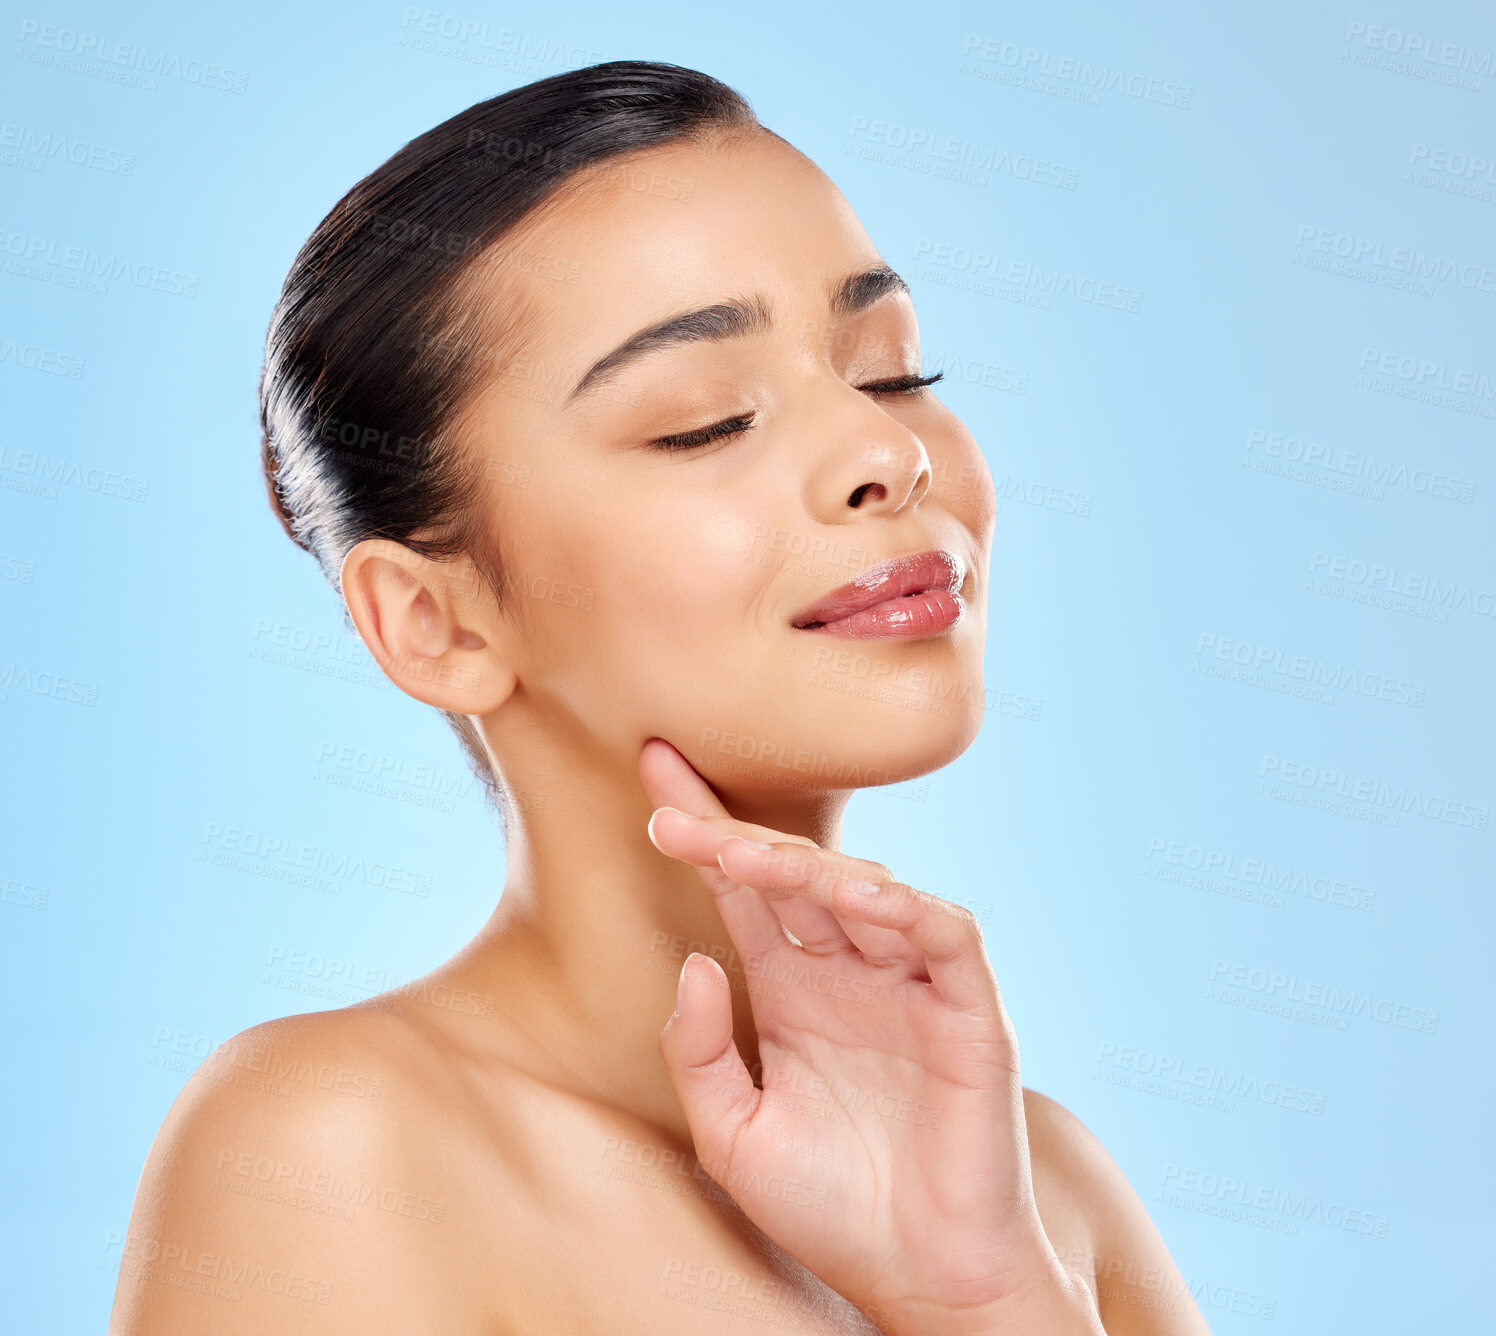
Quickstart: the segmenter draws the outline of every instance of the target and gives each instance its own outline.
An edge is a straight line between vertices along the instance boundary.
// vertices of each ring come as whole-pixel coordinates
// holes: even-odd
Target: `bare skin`
[[[846,280],[884,264],[843,198],[813,163],[756,131],[634,154],[642,175],[607,164],[529,219],[504,254],[553,256],[558,266],[495,261],[471,276],[475,344],[501,350],[461,425],[513,583],[493,599],[468,561],[436,562],[382,538],[359,542],[343,563],[342,591],[361,636],[397,687],[477,722],[513,800],[503,894],[489,922],[463,950],[419,982],[350,1008],[274,1020],[238,1035],[204,1063],[169,1113],[145,1166],[124,1251],[111,1332],[761,1332],[1025,1332],[1197,1336],[1207,1330],[1142,1204],[1098,1142],[1060,1106],[1018,1086],[1016,1046],[970,915],[898,885],[889,870],[840,854],[840,817],[852,790],[929,773],[962,753],[979,730],[993,491],[977,443],[931,391],[885,388],[919,369],[918,331],[908,293],[877,278],[837,306]],[[939,636],[855,643],[900,684],[903,697],[858,693],[840,641],[792,626],[795,612],[880,561],[936,548],[963,561],[965,616]],[[758,298],[770,321],[733,335],[655,348],[573,398],[585,371],[639,329],[689,310]],[[751,915],[774,913],[795,933],[772,951],[806,954],[811,983],[766,981]],[[905,1008],[960,974],[915,1053],[894,1052]],[[831,884],[854,869],[912,915],[890,924]],[[873,1099],[850,1122],[827,1087],[876,1050],[859,1081]],[[752,413],[749,428],[668,452],[649,443]],[[835,1019],[842,1042],[791,1062],[786,1035],[829,1032]],[[801,1164],[774,1135],[741,1135],[745,1096],[762,1131],[795,1125]],[[814,872],[791,886],[783,859],[803,852]],[[638,185],[658,178],[692,183],[688,199]],[[766,865],[732,835],[770,843]],[[951,709],[920,709],[932,689]],[[975,1249],[981,1267],[949,1265]]]

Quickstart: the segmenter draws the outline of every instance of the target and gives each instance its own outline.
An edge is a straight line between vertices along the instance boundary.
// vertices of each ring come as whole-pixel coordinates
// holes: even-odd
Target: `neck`
[[[659,1052],[658,1035],[674,1009],[679,972],[691,951],[714,956],[732,987],[735,1043],[756,1080],[759,1076],[757,1039],[743,963],[697,870],[657,851],[645,831],[654,806],[640,784],[635,756],[608,755],[594,739],[575,749],[557,745],[554,736],[528,739],[509,749],[503,771],[511,794],[506,875],[499,906],[471,943],[443,969],[477,993],[496,997],[495,1015],[503,1034],[519,1042],[518,1061],[541,1079],[634,1116],[689,1146],[690,1131]],[[737,792],[712,785],[732,817],[837,849],[848,790],[772,790]]]

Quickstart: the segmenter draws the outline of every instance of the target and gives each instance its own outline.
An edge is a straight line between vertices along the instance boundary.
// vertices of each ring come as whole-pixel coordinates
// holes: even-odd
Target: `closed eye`
[[[714,424],[686,432],[654,439],[649,444],[650,448],[668,451],[696,448],[716,440],[740,434],[752,428],[756,414],[741,414]],[[878,395],[913,394],[943,378],[943,372],[938,372],[931,376],[907,375],[856,387],[863,392]]]
[[[913,393],[943,379],[943,372],[938,372],[931,376],[908,375],[877,383],[857,387],[865,392],[878,394]]]

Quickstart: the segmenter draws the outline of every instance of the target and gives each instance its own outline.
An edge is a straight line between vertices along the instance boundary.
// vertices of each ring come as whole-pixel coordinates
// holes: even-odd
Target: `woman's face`
[[[987,570],[995,508],[990,474],[972,436],[931,390],[868,389],[920,373],[919,335],[912,303],[833,184],[813,163],[774,137],[758,130],[724,141],[657,148],[591,167],[476,271],[480,299],[510,316],[487,332],[505,355],[486,364],[486,383],[464,416],[467,442],[486,472],[497,544],[507,563],[502,595],[521,696],[544,723],[632,765],[649,736],[666,738],[726,797],[794,788],[851,788],[903,780],[946,764],[970,745],[982,719]],[[882,562],[937,550],[954,556],[962,616],[935,633],[863,638],[795,626],[798,613]],[[641,331],[707,307],[684,336],[659,339],[591,370]]]

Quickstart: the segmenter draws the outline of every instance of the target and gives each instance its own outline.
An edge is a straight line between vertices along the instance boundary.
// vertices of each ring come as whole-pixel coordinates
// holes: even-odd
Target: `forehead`
[[[589,350],[604,351],[652,320],[689,308],[761,291],[782,316],[823,313],[828,283],[860,265],[878,263],[879,254],[839,190],[813,162],[771,134],[753,131],[665,145],[614,157],[577,172],[499,246],[474,277],[480,303],[498,318],[515,352],[552,355],[585,366]]]

